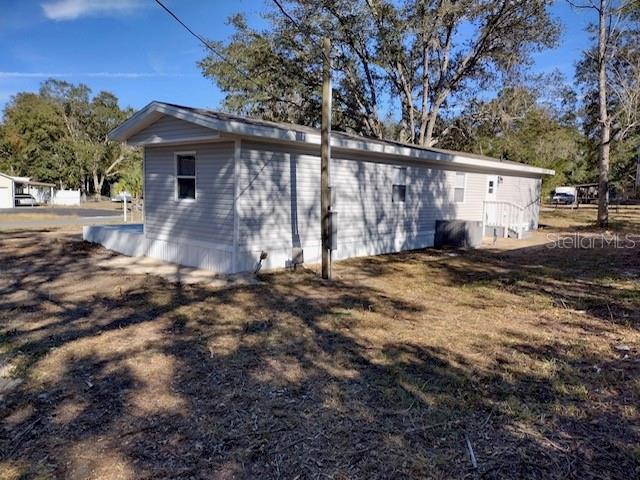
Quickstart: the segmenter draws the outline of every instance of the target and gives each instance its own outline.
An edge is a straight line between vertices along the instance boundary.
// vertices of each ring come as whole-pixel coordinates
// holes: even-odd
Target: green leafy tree
[[[137,205],[142,197],[143,189],[142,159],[140,154],[131,157],[119,172],[119,178],[117,182],[113,184],[112,191],[115,194],[123,192],[127,192],[131,194]]]
[[[532,52],[554,45],[558,37],[558,25],[549,17],[546,0],[406,0],[402,2],[387,0],[289,0],[272,2],[272,8],[265,15],[268,25],[263,31],[250,28],[242,16],[231,17],[230,23],[235,32],[228,44],[212,42],[236,68],[212,53],[200,62],[203,74],[215,81],[226,94],[224,105],[228,110],[270,119],[317,125],[320,117],[320,72],[322,56],[319,45],[323,36],[331,37],[333,45],[335,121],[337,127],[377,137],[384,137],[386,124],[380,112],[388,106],[402,114],[398,139],[422,145],[435,145],[443,132],[438,132],[439,118],[457,96],[465,92],[490,89],[503,75],[512,75],[526,65]]]
[[[36,94],[28,93],[20,93],[13,97],[5,109],[2,130],[2,148],[1,153],[6,171],[15,175],[32,176],[44,181],[52,181],[62,186],[66,183],[62,179],[68,175],[68,165],[65,157],[68,152],[65,142],[66,132],[56,104]]]
[[[105,180],[113,178],[117,175],[119,166],[133,154],[133,150],[117,142],[112,142],[107,139],[108,132],[124,121],[133,112],[119,108],[117,96],[107,92],[100,92],[90,99],[91,90],[84,84],[74,85],[64,81],[50,79],[43,83],[40,90],[40,95],[58,105],[67,131],[67,141],[75,157],[74,164],[91,178],[95,195],[99,196],[102,192]]]
[[[61,188],[84,188],[86,180],[91,178],[95,195],[102,193],[105,181],[117,179],[121,165],[139,158],[139,154],[132,149],[107,139],[107,133],[131,115],[131,110],[119,108],[117,97],[108,92],[100,92],[92,98],[90,88],[82,84],[75,85],[65,81],[50,79],[42,83],[39,93],[20,93],[13,97],[5,109],[3,121],[0,125],[0,166],[2,170],[15,175],[26,175],[55,183]]]
[[[555,170],[557,175],[544,179],[543,192],[545,196],[558,185],[585,181],[585,176],[593,175],[593,169],[588,168],[585,139],[578,127],[575,112],[575,95],[565,87],[558,77],[541,77],[528,84],[515,85],[502,89],[495,98],[489,101],[475,101],[460,115],[450,121],[446,127],[451,133],[443,140],[443,147],[465,150],[481,154]]]

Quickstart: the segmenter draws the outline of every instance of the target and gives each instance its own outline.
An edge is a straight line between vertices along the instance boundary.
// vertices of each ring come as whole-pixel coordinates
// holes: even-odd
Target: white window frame
[[[175,180],[174,185],[174,200],[181,202],[195,202],[198,196],[197,193],[197,169],[198,171],[197,165],[198,164],[196,151],[181,151],[179,152],[174,152],[174,176]],[[194,163],[195,173],[193,176],[187,175],[178,175],[178,158],[181,156],[194,156]],[[194,198],[179,198],[179,190],[178,183],[179,179],[194,179]]]
[[[407,195],[408,191],[407,184],[407,166],[395,166],[394,169],[394,176],[392,184],[392,196],[391,194],[392,203],[400,207],[404,206],[407,202]],[[397,187],[404,187],[404,199],[400,201],[393,201],[393,187]]]
[[[454,187],[453,202],[456,204],[464,204],[466,201],[466,193],[467,187],[468,173],[466,172],[461,171],[458,171],[454,172]],[[461,201],[456,201],[455,198],[455,192],[458,188],[463,190],[463,196]],[[457,184],[457,179],[459,174],[465,175],[464,176],[464,184],[462,187],[458,187]]]

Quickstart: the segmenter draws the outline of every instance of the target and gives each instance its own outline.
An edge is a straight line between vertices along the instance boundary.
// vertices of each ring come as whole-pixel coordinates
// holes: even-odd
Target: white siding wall
[[[145,147],[145,237],[152,239],[189,242],[231,251],[233,246],[234,158],[234,142],[226,142],[183,146]],[[176,199],[175,191],[176,179],[176,166],[175,153],[193,150],[196,155],[196,200]]]
[[[497,200],[502,201],[515,203],[525,208],[525,219],[529,230],[537,229],[538,225],[538,220],[540,204],[541,186],[541,180],[534,178],[503,176],[502,182],[498,184],[497,195]]]
[[[312,242],[316,236],[315,232],[319,216],[319,170],[319,164],[316,157],[305,154],[305,150],[289,147],[250,143],[243,139],[238,174],[238,214],[239,244],[242,249],[273,249],[291,246],[293,237],[297,235],[302,243]]]
[[[454,214],[456,219],[481,221],[483,212],[483,203],[485,198],[487,183],[487,177],[485,174],[473,173],[466,173],[466,185],[464,202],[460,204],[456,204],[456,208]],[[449,179],[448,184],[452,186],[455,179],[455,172],[447,172]]]
[[[331,182],[336,200],[334,208],[338,213],[338,250],[333,253],[335,258],[390,252],[433,245],[436,219],[452,219],[481,220],[486,178],[481,174],[466,173],[465,202],[453,203],[455,172],[408,166],[378,163],[362,157],[346,157],[335,152],[331,167]],[[306,263],[318,261],[320,249],[320,209],[319,205],[320,159],[313,150],[253,142],[243,140],[238,174],[239,190],[238,206],[239,224],[239,270],[254,268],[261,251],[267,251],[266,267],[284,267],[291,256],[291,247],[302,246]],[[406,203],[392,203],[392,184],[407,184]]]
[[[169,116],[163,116],[157,121],[153,123],[140,132],[132,136],[128,141],[133,144],[138,143],[156,143],[162,141],[166,142],[173,141],[181,141],[186,138],[201,137],[212,137],[217,133],[208,128]]]
[[[10,179],[0,175],[0,208],[14,208],[13,193],[13,181]]]
[[[254,270],[262,250],[268,253],[264,268],[286,267],[292,257],[292,247],[303,247],[305,263],[319,262],[320,256],[320,169],[319,148],[298,147],[245,140],[241,141],[236,171],[235,141],[196,143],[179,146],[145,146],[145,239],[144,254],[179,263],[207,268],[223,273]],[[333,252],[336,259],[425,247],[433,245],[436,219],[482,220],[487,178],[485,174],[466,173],[464,202],[454,203],[455,172],[410,165],[380,163],[364,155],[346,155],[334,150],[331,168],[331,181],[338,214],[338,250]],[[540,179],[505,177],[498,190],[498,200],[517,203],[528,208],[530,228],[536,228],[539,205]],[[175,195],[176,175],[175,154],[188,151],[196,152],[196,200],[178,200]],[[392,202],[392,184],[406,184],[406,202]],[[173,139],[189,134],[188,130],[175,131],[166,126]],[[154,125],[175,122],[169,119],[153,125],[139,135],[147,135]],[[234,249],[234,229],[237,225],[238,244]],[[188,124],[178,120],[180,128]],[[238,213],[234,223],[234,210]]]

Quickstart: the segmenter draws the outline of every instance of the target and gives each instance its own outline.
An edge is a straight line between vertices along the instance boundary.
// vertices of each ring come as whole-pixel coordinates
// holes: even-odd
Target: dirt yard
[[[335,281],[323,283],[313,271],[264,274],[259,283],[216,290],[196,285],[174,285],[152,275],[137,275],[101,265],[113,254],[56,232],[0,233],[0,478],[222,478],[510,478],[633,479],[640,475],[640,243],[590,248],[551,248],[542,242],[568,231],[594,235],[586,217],[560,210],[544,213],[545,228],[533,239],[517,245],[506,242],[475,251],[453,252],[430,250],[349,260],[335,265]],[[640,212],[629,213],[614,227],[640,233]]]

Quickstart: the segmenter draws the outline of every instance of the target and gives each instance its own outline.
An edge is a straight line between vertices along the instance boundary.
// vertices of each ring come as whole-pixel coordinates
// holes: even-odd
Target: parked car
[[[16,193],[14,198],[15,198],[15,207],[22,206],[35,206],[39,205],[37,201],[33,195],[24,193]]]
[[[553,203],[558,204],[563,204],[567,205],[574,204],[575,202],[575,195],[569,193],[561,192],[557,192],[552,198]]]
[[[124,202],[126,198],[127,203],[131,202],[133,198],[131,194],[127,192],[121,192],[119,193],[113,197],[111,199],[112,202]]]

